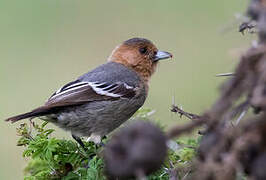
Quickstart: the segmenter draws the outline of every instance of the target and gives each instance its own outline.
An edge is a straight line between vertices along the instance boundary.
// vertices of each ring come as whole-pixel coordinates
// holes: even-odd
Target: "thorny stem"
[[[206,119],[202,118],[198,118],[200,119],[197,119],[197,121],[193,121],[189,123],[182,126],[177,126],[169,130],[166,135],[168,139],[170,139],[178,136],[184,133],[188,133],[192,131],[194,129],[202,125],[206,122]]]
[[[172,105],[172,107],[171,111],[179,114],[181,118],[183,116],[184,116],[191,120],[196,120],[182,126],[177,126],[169,130],[166,135],[169,139],[176,137],[186,132],[187,133],[191,132],[193,129],[198,127],[206,123],[206,118],[207,116],[203,118],[203,116],[201,116],[191,113],[187,112],[183,110],[177,106],[176,105]]]
[[[183,111],[183,110],[176,105],[172,105],[171,113],[172,112],[174,112],[179,114],[181,118],[183,116],[184,116],[192,120],[199,119],[201,116],[191,113]]]

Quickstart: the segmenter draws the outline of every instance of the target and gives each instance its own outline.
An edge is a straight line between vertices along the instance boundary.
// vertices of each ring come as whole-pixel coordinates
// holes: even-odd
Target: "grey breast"
[[[121,64],[112,62],[108,62],[87,73],[77,79],[81,81],[92,82],[105,82],[109,84],[121,82],[138,89],[138,93],[132,98],[119,98],[118,100],[110,101],[100,101],[90,102],[79,106],[71,107],[66,108],[57,114],[57,120],[56,124],[62,128],[70,131],[74,134],[80,136],[90,136],[92,132],[100,136],[106,135],[118,127],[127,120],[143,105],[146,98],[146,91],[141,79],[135,72],[127,68]]]

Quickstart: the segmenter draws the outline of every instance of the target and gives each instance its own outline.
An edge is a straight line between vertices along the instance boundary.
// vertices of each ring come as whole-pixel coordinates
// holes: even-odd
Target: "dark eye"
[[[139,51],[141,54],[145,54],[147,52],[147,48],[145,46],[144,48],[140,48]]]

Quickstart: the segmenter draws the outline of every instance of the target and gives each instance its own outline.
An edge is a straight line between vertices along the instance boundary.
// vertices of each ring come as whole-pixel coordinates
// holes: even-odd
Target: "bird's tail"
[[[36,109],[35,109],[30,112],[29,112],[15,116],[9,118],[4,121],[9,121],[13,123],[18,122],[16,121],[22,120],[28,118],[32,118],[41,116],[49,114],[49,113],[46,108],[41,107]]]

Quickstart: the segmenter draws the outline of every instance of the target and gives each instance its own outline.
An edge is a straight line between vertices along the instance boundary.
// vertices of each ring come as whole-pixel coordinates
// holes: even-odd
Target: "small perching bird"
[[[76,80],[67,84],[58,90],[49,98],[45,104],[29,112],[6,119],[6,121],[15,122],[23,119],[39,117],[46,121],[51,122],[60,127],[71,132],[73,137],[80,143],[79,136],[93,137],[93,141],[97,143],[101,142],[101,137],[105,136],[131,117],[144,103],[148,93],[148,83],[151,76],[155,70],[159,60],[166,59],[172,57],[170,53],[158,50],[152,42],[146,39],[140,38],[131,38],[115,48],[108,59],[108,62],[81,76]]]

